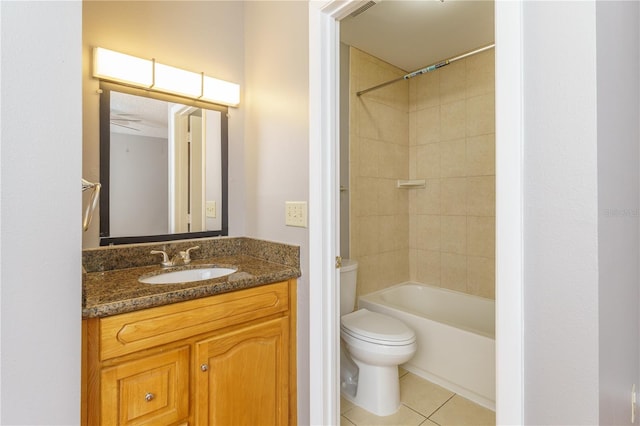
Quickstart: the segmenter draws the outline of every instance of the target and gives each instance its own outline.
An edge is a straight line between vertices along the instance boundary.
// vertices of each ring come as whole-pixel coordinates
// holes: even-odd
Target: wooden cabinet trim
[[[208,332],[228,326],[287,311],[289,306],[288,282],[282,282],[273,284],[155,308],[100,319],[100,337],[101,359],[104,360]]]

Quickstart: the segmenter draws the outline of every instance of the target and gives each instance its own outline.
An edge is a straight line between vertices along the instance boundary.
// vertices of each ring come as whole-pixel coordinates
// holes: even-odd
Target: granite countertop
[[[110,268],[102,266],[87,268],[92,256],[100,255],[104,258],[122,256],[122,252],[115,248],[106,249],[111,251],[83,253],[85,268],[83,275],[83,319],[109,316],[218,294],[300,277],[300,272],[294,252],[293,262],[287,258],[283,261],[270,255],[275,247],[281,254],[283,244],[265,242],[256,245],[255,240],[246,239],[238,244],[239,250],[202,250],[208,257],[194,258],[190,265],[164,268],[158,263],[150,265],[129,265],[125,268]],[[187,283],[167,284],[145,284],[138,281],[141,276],[151,274],[197,267],[204,265],[238,268],[236,272],[223,277]],[[143,246],[143,250],[148,253],[149,246]],[[215,252],[222,252],[221,256],[216,256]],[[242,254],[246,251],[252,255]],[[167,249],[165,244],[162,249]]]

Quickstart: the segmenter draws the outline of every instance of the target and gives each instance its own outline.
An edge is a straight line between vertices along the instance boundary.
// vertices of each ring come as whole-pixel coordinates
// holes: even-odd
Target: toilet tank
[[[341,268],[340,269],[340,316],[342,316],[353,311],[355,306],[356,296],[357,268],[358,264],[355,260],[349,259],[343,259]]]

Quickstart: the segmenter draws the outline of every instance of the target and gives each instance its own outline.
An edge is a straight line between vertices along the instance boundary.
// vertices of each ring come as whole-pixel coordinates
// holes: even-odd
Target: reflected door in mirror
[[[101,244],[124,242],[153,241],[199,236],[226,235],[227,133],[227,118],[224,110],[205,109],[200,106],[164,100],[103,88],[103,100],[108,100],[108,115],[101,110],[101,180],[109,189],[101,204]]]

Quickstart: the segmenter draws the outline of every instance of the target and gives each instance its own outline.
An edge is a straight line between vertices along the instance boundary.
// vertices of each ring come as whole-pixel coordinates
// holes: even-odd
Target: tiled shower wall
[[[405,72],[357,49],[350,48],[350,130],[349,134],[350,204],[350,256],[359,262],[357,294],[366,294],[409,279],[409,192],[395,188],[398,179],[409,179],[409,98],[408,83],[403,81],[357,97],[356,92],[382,82],[403,76]]]
[[[359,262],[358,279],[358,294],[366,294],[410,279],[487,297],[494,297],[494,259],[495,201],[494,58],[492,50],[456,62],[435,72],[385,87],[358,97],[355,92],[404,75],[405,72],[352,47],[350,53],[350,216],[351,220],[350,255]],[[397,189],[397,179],[426,179],[426,187],[419,189]]]
[[[495,138],[494,51],[490,50],[453,63],[436,71],[410,80],[410,178],[426,179],[426,188],[411,190],[409,197],[410,225],[410,276],[413,280],[494,299],[495,277]]]

